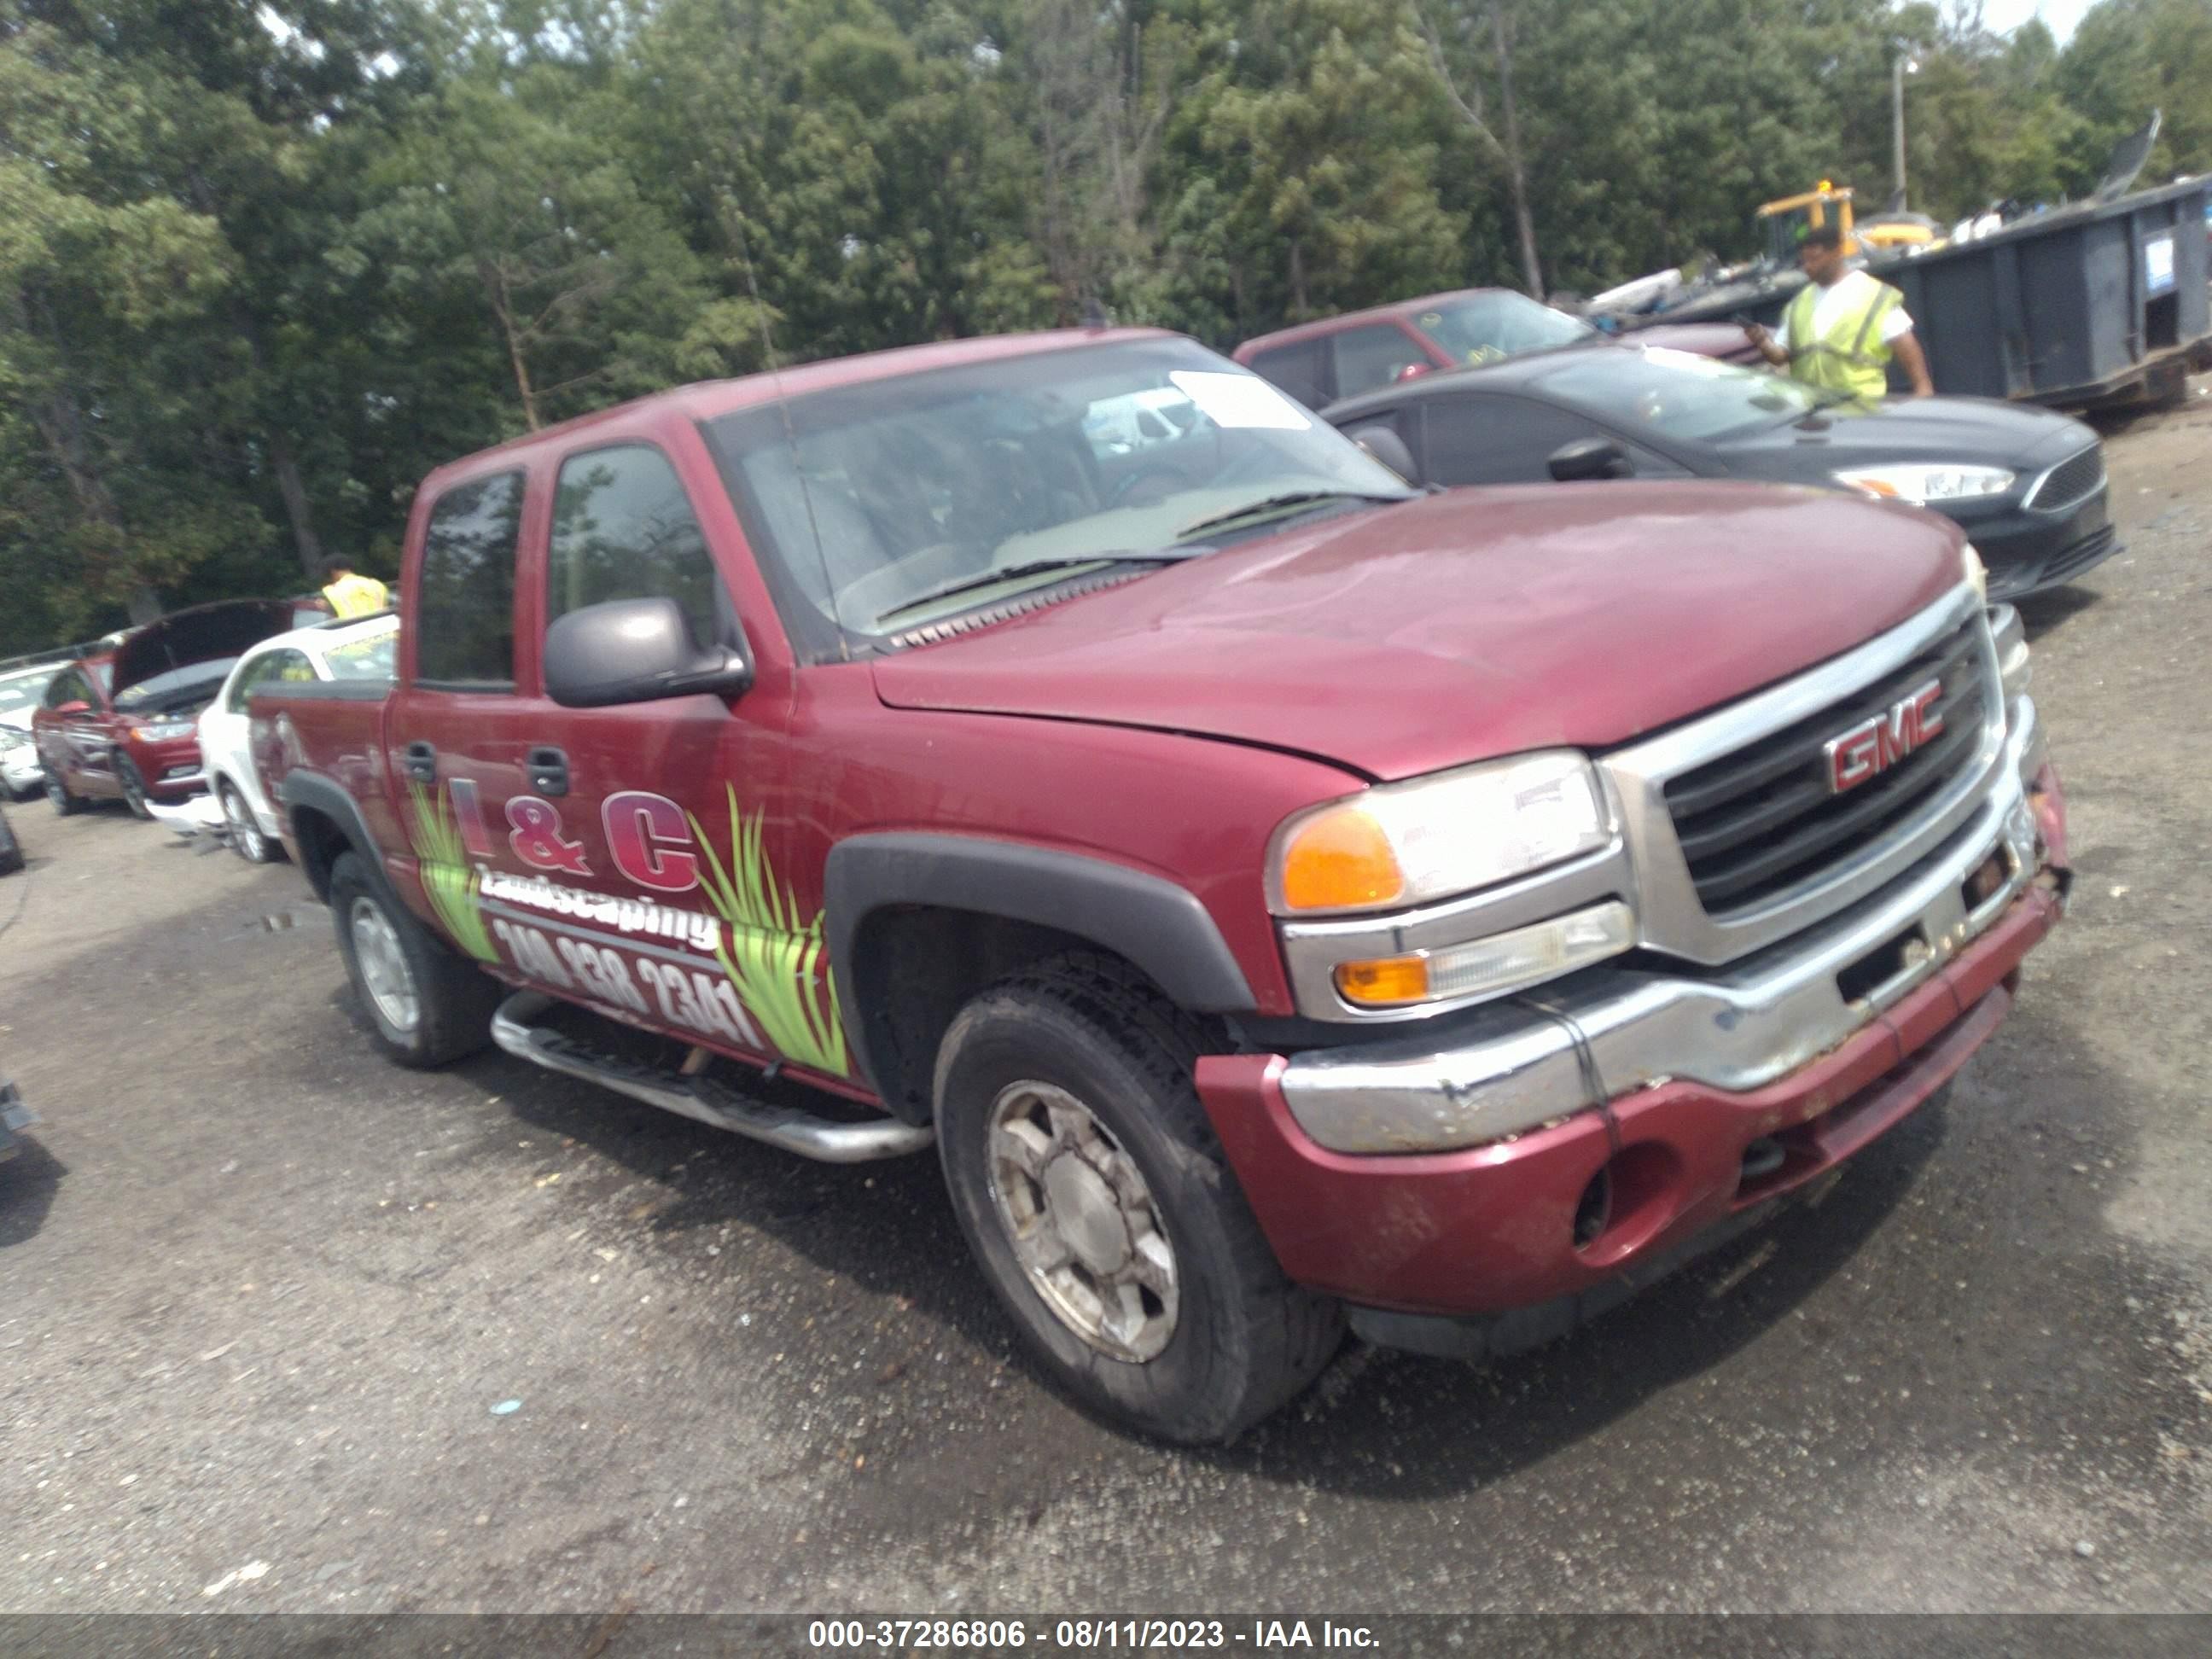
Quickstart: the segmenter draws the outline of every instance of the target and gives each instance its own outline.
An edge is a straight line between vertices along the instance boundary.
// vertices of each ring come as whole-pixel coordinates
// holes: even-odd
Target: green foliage
[[[727,787],[730,857],[726,866],[715,852],[714,841],[694,816],[690,828],[708,866],[701,887],[730,931],[728,945],[717,947],[717,957],[741,1001],[781,1056],[820,1072],[842,1077],[849,1067],[836,988],[825,964],[822,912],[801,925],[797,901],[787,884],[780,884],[768,857],[763,814],[741,814],[733,789]]]
[[[451,937],[474,957],[490,963],[499,959],[479,908],[478,894],[482,878],[470,867],[465,849],[445,798],[410,782],[409,789],[416,830],[414,843],[424,891]]]
[[[1831,177],[1878,206],[1889,191],[1892,65],[1902,48],[1921,64],[1905,85],[1911,204],[1948,222],[2007,198],[2056,203],[2094,184],[2112,144],[2161,106],[2166,127],[2145,179],[2212,167],[2212,9],[2201,0],[2100,0],[2063,51],[2039,23],[1997,37],[1960,0],[0,0],[0,653],[33,648],[198,599],[304,589],[325,552],[391,576],[416,482],[435,465],[519,431],[674,382],[968,333],[1076,324],[1092,305],[1223,345],[1289,320],[1433,289],[1525,281],[1516,179],[1540,285],[1583,292],[1697,257],[1751,252],[1754,207]]]

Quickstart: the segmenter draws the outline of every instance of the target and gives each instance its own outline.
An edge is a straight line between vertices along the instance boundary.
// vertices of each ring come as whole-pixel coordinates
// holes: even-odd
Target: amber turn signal
[[[1318,814],[1297,829],[1282,852],[1281,893],[1285,908],[1293,911],[1332,910],[1389,905],[1404,890],[1404,878],[1387,834],[1371,815],[1356,807],[1346,806]]]
[[[1430,978],[1426,959],[1411,956],[1382,959],[1350,962],[1338,965],[1333,972],[1336,987],[1346,1002],[1361,1006],[1391,1006],[1409,1005],[1425,1000],[1430,996]]]

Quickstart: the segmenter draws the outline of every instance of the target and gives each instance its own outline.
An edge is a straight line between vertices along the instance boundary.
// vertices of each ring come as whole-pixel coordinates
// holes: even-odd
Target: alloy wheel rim
[[[223,811],[231,830],[234,845],[248,861],[259,863],[263,849],[261,835],[236,790],[226,787],[222,793]]]
[[[1144,1177],[1115,1138],[1076,1097],[1055,1085],[1024,1079],[1006,1085],[994,1101],[987,1132],[988,1167],[994,1212],[1028,1282],[1059,1320],[1087,1346],[1114,1358],[1139,1363],[1156,1358],[1171,1341],[1179,1316],[1180,1280],[1176,1256]]]
[[[380,1018],[402,1036],[412,1034],[420,1018],[420,1004],[412,971],[392,922],[372,898],[362,897],[355,899],[349,915],[349,927],[363,986]]]

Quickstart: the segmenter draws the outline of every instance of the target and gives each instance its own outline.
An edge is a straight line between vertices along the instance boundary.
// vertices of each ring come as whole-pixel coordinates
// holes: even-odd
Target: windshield
[[[1260,379],[1188,340],[1160,339],[1089,345],[878,380],[738,412],[704,427],[792,631],[809,655],[833,654],[839,642],[869,644],[1126,560],[1196,554],[1295,512],[1323,510],[1363,498],[1410,499],[1400,479]]]
[[[53,678],[59,671],[58,666],[46,666],[27,673],[0,678],[0,719],[14,716],[26,718],[42,699]]]
[[[1796,420],[1822,407],[1826,400],[1818,390],[1798,381],[1685,352],[1656,347],[1580,353],[1540,378],[1543,392],[1633,435],[1638,427],[1678,441],[1711,441]]]
[[[391,628],[373,635],[355,637],[325,647],[320,654],[332,678],[339,680],[391,679],[395,674],[397,629]]]
[[[129,686],[113,698],[117,711],[143,714],[177,710],[211,699],[236,659],[233,657],[198,662],[158,674]]]
[[[1581,343],[1596,333],[1591,326],[1522,295],[1501,290],[1483,293],[1449,301],[1414,314],[1413,323],[1456,362],[1472,364]]]

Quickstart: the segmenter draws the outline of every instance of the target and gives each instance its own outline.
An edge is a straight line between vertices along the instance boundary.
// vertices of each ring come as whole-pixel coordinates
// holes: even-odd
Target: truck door
[[[536,873],[524,854],[543,844],[526,827],[537,822],[522,805],[522,830],[509,822],[519,805],[536,798],[526,762],[538,725],[534,706],[518,689],[523,675],[535,672],[534,653],[517,652],[517,640],[532,638],[520,618],[537,615],[517,574],[529,497],[526,471],[520,466],[458,482],[429,503],[413,569],[413,601],[400,641],[400,678],[386,710],[385,770],[393,797],[386,802],[362,802],[374,822],[397,823],[404,848],[389,860],[403,893],[459,948],[485,963],[507,966],[534,981],[547,979],[507,935],[485,886]]]
[[[562,708],[538,691],[526,698],[525,760],[534,780],[527,820],[560,836],[530,849],[538,876],[527,884],[495,883],[493,911],[518,939],[535,933],[574,983],[560,988],[681,1039],[751,1059],[810,1063],[782,1027],[759,929],[778,915],[769,842],[781,825],[771,807],[787,744],[787,700],[763,684],[735,698],[699,693],[599,709]],[[667,450],[643,438],[577,447],[555,458],[544,566],[543,629],[564,615],[611,601],[659,597],[676,600],[696,642],[746,643],[726,584],[719,574],[696,505]],[[549,969],[542,944],[532,944],[543,979]]]

